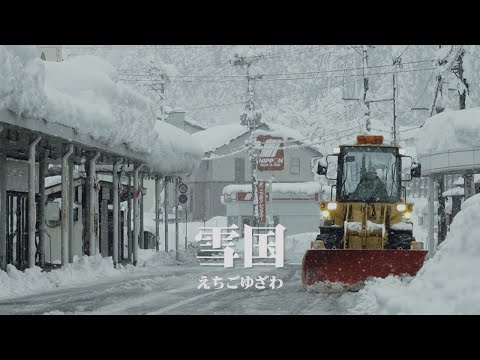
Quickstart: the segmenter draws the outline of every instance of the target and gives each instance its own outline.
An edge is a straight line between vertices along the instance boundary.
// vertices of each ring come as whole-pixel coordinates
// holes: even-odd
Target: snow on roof
[[[321,153],[320,147],[315,143],[319,140],[314,138],[310,139],[306,138],[301,132],[295,129],[290,128],[286,126],[282,126],[274,124],[267,124],[271,131],[265,130],[260,129],[256,130],[256,133],[262,135],[269,135],[283,138],[283,140],[296,140],[300,143],[305,145],[309,148]],[[290,144],[285,144],[286,147],[294,145]]]
[[[455,187],[453,188],[443,192],[442,195],[442,196],[446,197],[455,196],[464,196],[464,188],[462,187]]]
[[[185,118],[185,122],[191,125],[202,129],[205,130],[205,127],[196,121],[191,118],[192,117],[186,116]]]
[[[222,125],[211,127],[205,130],[197,132],[191,135],[193,138],[203,146],[204,152],[210,152],[215,150],[229,143],[234,139],[242,135],[248,131],[248,128],[237,123]]]
[[[47,177],[45,179],[45,186],[46,188],[57,185],[61,183],[61,175],[57,175],[53,176]]]
[[[204,146],[205,152],[210,152],[230,143],[231,141],[248,132],[248,127],[236,123],[223,125],[211,127],[203,131],[197,132],[191,135]],[[285,126],[274,125],[262,123],[265,129],[258,128],[255,130],[255,134],[260,135],[268,135],[281,137],[285,140],[290,139],[297,140],[302,143],[308,145],[308,141],[302,133],[297,130],[289,128]],[[319,148],[315,144],[308,146],[316,151],[320,152]]]
[[[302,140],[306,138],[305,137],[300,131],[285,126],[281,126],[274,124],[269,124],[269,129],[270,127],[271,131],[263,130],[257,130],[256,132],[260,134],[262,134],[281,137],[285,140],[290,139]]]
[[[62,180],[62,176],[60,175],[53,175],[55,176],[51,176],[45,177],[45,188],[47,188],[61,184]],[[74,180],[81,178],[84,178],[84,176],[78,173],[74,173]]]
[[[201,147],[189,134],[179,129],[173,130],[170,124],[157,125],[153,104],[149,99],[127,86],[117,82],[116,70],[107,61],[95,56],[77,56],[62,62],[44,62],[37,57],[35,46],[0,46],[0,108],[4,107],[23,115],[65,125],[113,147],[124,144],[145,159],[146,165],[157,171],[173,173],[183,173],[193,171],[200,161],[203,154]]]
[[[360,291],[356,307],[351,312],[358,314],[457,314],[480,314],[480,281],[478,277],[480,270],[480,243],[475,235],[480,233],[480,193],[466,200],[462,205],[462,209],[455,217],[445,240],[438,246],[438,250],[431,259],[427,260],[415,278],[402,280],[397,277],[390,276],[385,279],[374,279],[366,282],[366,287]]]
[[[328,194],[330,194],[330,186],[323,186],[317,182],[313,182],[291,183],[273,183],[273,194],[303,194],[311,196],[320,193],[325,193],[328,189]],[[252,191],[252,184],[232,184],[225,186],[221,194],[230,194],[238,192],[245,192],[247,193]],[[267,186],[267,192],[269,192],[268,185]]]
[[[437,151],[470,147],[476,146],[480,146],[479,137],[480,139],[480,107],[462,110],[443,112],[427,119],[424,125],[418,132],[416,139],[417,154],[422,154]]]
[[[154,130],[158,135],[156,142],[154,144],[154,150],[147,158],[147,163],[164,172],[172,174],[176,173],[193,172],[199,165],[204,152],[200,143],[194,139],[186,132],[166,122],[156,121],[154,126]]]
[[[454,181],[453,185],[456,186],[464,186],[464,178],[462,177],[458,177],[457,180]],[[480,183],[480,174],[474,174],[474,183]]]

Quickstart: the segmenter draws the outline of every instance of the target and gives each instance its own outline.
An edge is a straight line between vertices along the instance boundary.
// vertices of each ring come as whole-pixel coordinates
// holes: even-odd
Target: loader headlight
[[[405,220],[410,220],[411,218],[412,213],[410,212],[405,212],[403,216],[404,216]]]
[[[336,210],[337,208],[337,203],[335,202],[329,202],[327,205],[327,209],[330,210]]]
[[[402,212],[406,210],[406,204],[397,204],[397,211]]]
[[[326,219],[330,217],[330,212],[328,210],[324,210],[321,212],[323,217],[324,218]]]

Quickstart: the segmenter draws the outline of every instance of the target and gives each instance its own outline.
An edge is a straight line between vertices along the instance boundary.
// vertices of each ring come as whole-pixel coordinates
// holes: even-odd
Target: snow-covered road
[[[301,285],[300,265],[289,264],[283,268],[257,267],[246,269],[242,268],[226,269],[222,267],[208,267],[197,265],[187,265],[162,267],[155,270],[147,269],[125,276],[92,282],[87,285],[58,289],[0,301],[0,314],[349,314],[348,310],[355,305],[357,293],[331,294],[318,294],[305,292]],[[265,276],[270,275],[282,280],[283,286],[275,289],[267,288],[262,290],[255,287],[230,289],[226,286],[228,277],[241,276],[248,276],[254,279],[259,275]],[[213,276],[223,277],[224,286],[220,290],[213,289]],[[201,276],[206,276],[209,280],[210,289],[198,289]]]

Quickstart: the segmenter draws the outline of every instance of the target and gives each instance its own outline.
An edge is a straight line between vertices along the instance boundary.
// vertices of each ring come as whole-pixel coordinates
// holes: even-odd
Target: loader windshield
[[[338,193],[341,201],[382,202],[393,202],[398,201],[400,197],[401,183],[400,171],[401,167],[401,160],[397,155],[397,149],[393,147],[381,147],[354,146],[350,147],[344,147],[339,157],[339,170],[337,186],[339,189]]]

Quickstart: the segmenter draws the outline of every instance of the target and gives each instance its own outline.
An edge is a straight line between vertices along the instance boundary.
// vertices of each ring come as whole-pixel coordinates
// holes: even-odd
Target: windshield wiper
[[[375,190],[372,195],[368,198],[366,202],[369,203],[374,200],[374,198],[378,191],[379,191],[383,184],[383,182],[380,182],[375,189]]]

